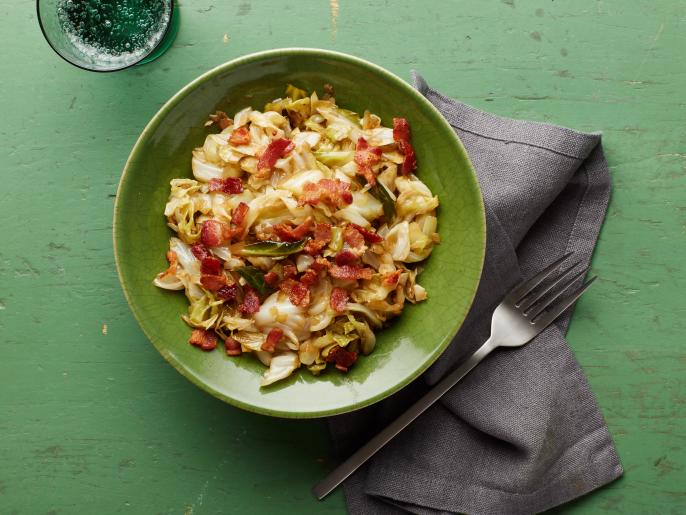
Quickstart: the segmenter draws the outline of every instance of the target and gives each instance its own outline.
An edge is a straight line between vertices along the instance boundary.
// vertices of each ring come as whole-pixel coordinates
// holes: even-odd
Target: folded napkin
[[[569,312],[522,349],[496,350],[443,398],[393,440],[343,485],[350,514],[441,513],[496,514],[523,514],[540,512],[578,497],[619,477],[623,472],[613,442],[587,382],[563,336],[570,320]],[[465,323],[442,357],[419,379],[382,403],[350,414],[328,419],[335,450],[341,459],[351,453],[488,339],[492,311],[511,287],[571,250],[584,266],[589,264],[610,195],[610,177],[598,134],[587,134],[552,125],[497,117],[460,103],[431,89],[419,75],[413,74],[414,86],[438,108],[460,137],[476,170],[484,198],[487,220],[487,247],[485,265],[475,301]]]

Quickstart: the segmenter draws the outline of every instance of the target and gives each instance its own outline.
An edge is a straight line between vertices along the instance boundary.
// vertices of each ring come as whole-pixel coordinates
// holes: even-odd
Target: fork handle
[[[317,499],[321,500],[330,493],[392,439],[431,406],[464,377],[493,350],[497,347],[490,338],[466,360],[466,361],[445,377],[406,411],[359,449],[335,469],[324,479],[313,487],[312,492]]]

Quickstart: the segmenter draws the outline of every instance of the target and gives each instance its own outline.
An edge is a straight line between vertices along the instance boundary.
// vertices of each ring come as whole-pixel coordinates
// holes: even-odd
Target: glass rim
[[[37,17],[40,28],[45,40],[53,51],[62,59],[73,66],[86,71],[98,73],[110,73],[125,70],[137,65],[152,54],[162,44],[168,33],[172,25],[172,18],[174,14],[175,5],[175,0],[168,0],[170,11],[169,17],[163,33],[158,43],[147,53],[138,60],[134,62],[118,68],[106,69],[94,69],[83,66],[72,61],[58,51],[51,41],[47,34],[41,18],[40,7],[41,0],[36,0],[36,9]]]

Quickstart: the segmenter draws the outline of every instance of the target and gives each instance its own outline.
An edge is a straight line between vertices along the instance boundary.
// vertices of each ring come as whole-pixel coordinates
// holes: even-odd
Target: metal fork
[[[386,444],[439,399],[474,368],[480,362],[497,347],[522,347],[540,333],[579,298],[596,278],[594,277],[574,290],[571,294],[561,299],[562,295],[572,287],[578,279],[585,275],[587,269],[575,272],[578,261],[547,284],[536,290],[538,286],[573,254],[569,253],[553,263],[542,271],[514,288],[495,309],[492,317],[491,334],[488,340],[461,365],[442,380],[398,418],[374,437],[340,465],[323,480],[313,487],[312,492],[317,499],[321,500],[331,492]]]

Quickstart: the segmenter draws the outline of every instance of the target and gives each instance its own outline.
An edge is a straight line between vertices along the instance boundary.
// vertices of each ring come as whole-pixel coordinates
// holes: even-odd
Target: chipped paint
[[[224,43],[228,43],[230,39],[230,35],[229,37],[228,33],[224,33],[223,37],[223,41]]]
[[[101,330],[103,335],[107,335],[108,331],[108,325],[105,323],[103,323],[102,328]]]

